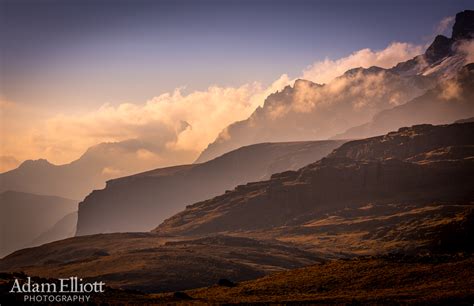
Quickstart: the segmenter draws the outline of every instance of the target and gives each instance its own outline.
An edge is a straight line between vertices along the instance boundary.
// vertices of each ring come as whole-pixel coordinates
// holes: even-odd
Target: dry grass
[[[467,302],[471,305],[474,300],[474,258],[469,258],[450,260],[446,262],[424,262],[420,260],[398,260],[383,258],[368,258],[352,260],[338,260],[314,266],[277,273],[255,280],[243,282],[232,288],[215,286],[185,292],[197,302],[216,303],[268,303],[279,302],[352,303],[356,301],[364,303],[423,303]],[[162,299],[171,295],[160,295]]]

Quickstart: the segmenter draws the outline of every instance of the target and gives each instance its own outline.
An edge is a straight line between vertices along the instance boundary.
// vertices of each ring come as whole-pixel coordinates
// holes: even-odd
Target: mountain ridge
[[[188,206],[184,211],[166,220],[154,230],[156,233],[178,235],[199,234],[265,229],[282,226],[298,219],[300,215],[317,214],[327,209],[367,203],[378,201],[382,203],[411,199],[414,203],[436,201],[464,201],[473,195],[468,182],[473,179],[471,171],[474,165],[470,159],[472,140],[474,136],[474,123],[464,123],[441,126],[423,125],[400,129],[382,136],[347,142],[326,157],[297,171],[289,171],[273,175],[270,180],[242,185],[232,191],[212,199]],[[450,159],[452,147],[458,148],[458,157],[454,160]],[[421,155],[425,159],[418,160]],[[451,178],[456,173],[456,179]],[[434,190],[429,187],[437,186]]]
[[[105,189],[94,191],[79,204],[79,214],[77,230],[77,235],[82,235],[99,233],[133,231],[147,231],[152,229],[161,221],[179,211],[187,205],[219,194],[244,182],[261,180],[276,172],[299,168],[330,153],[335,148],[346,141],[293,142],[283,143],[266,143],[243,147],[205,163],[179,166],[157,169],[130,176],[108,181]]]

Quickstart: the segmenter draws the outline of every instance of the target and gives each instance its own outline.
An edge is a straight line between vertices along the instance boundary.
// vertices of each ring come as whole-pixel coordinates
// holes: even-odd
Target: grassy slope
[[[259,279],[243,282],[232,288],[215,286],[201,289],[187,291],[188,295],[201,302],[219,303],[226,302],[237,303],[246,302],[289,302],[350,303],[357,301],[365,303],[386,303],[390,302],[403,303],[429,303],[472,302],[474,298],[474,258],[469,257],[439,262],[435,260],[423,261],[397,260],[385,258],[367,258],[351,260],[339,260],[294,270],[276,273]],[[171,295],[160,295],[163,299]]]

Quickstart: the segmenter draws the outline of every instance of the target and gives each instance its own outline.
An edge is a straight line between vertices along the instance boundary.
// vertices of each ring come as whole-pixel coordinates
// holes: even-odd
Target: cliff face
[[[77,229],[77,235],[100,233],[134,231],[149,231],[166,218],[183,209],[185,205],[204,200],[222,193],[242,183],[267,179],[274,173],[289,170],[296,170],[327,155],[345,141],[321,141],[316,142],[268,143],[241,148],[208,162],[202,164],[181,166],[159,169],[127,177],[109,181],[105,189],[92,192],[80,205]]]
[[[326,158],[296,171],[290,171],[273,175],[270,180],[239,186],[234,190],[218,197],[189,206],[185,210],[162,223],[155,231],[163,234],[188,235],[224,232],[237,232],[269,230],[278,227],[303,225],[312,220],[316,220],[326,213],[334,212],[345,207],[352,208],[368,205],[402,204],[421,205],[432,203],[469,203],[474,197],[472,187],[474,165],[473,156],[474,123],[440,126],[422,125],[401,129],[383,136],[349,142],[337,149]]]

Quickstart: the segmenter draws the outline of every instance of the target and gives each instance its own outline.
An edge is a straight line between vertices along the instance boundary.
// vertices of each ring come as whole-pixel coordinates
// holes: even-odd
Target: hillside
[[[394,256],[378,258],[363,258],[345,261],[334,261],[319,265],[277,273],[259,279],[243,282],[232,288],[217,286],[185,292],[197,303],[291,303],[332,304],[354,304],[361,303],[365,305],[380,304],[468,304],[474,297],[474,274],[471,267],[474,262],[473,257],[463,258],[406,258]],[[184,302],[169,295],[159,295],[157,302]]]
[[[315,254],[277,243],[257,241],[252,239],[221,236],[187,239],[172,238],[149,233],[115,233],[77,237],[55,242],[37,247],[18,251],[8,256],[0,261],[0,271],[23,271],[30,275],[49,278],[68,277],[73,274],[89,279],[96,279],[104,281],[113,288],[134,289],[146,292],[161,292],[208,286],[220,278],[229,278],[240,281],[256,278],[271,273],[322,262]]]
[[[315,141],[313,142],[266,143],[241,148],[203,164],[187,165],[158,169],[131,176],[109,181],[105,189],[92,192],[79,206],[77,235],[83,235],[99,233],[141,231],[149,231],[162,221],[185,208],[186,205],[210,198],[226,191],[242,183],[267,179],[274,173],[289,170],[295,170],[328,155],[332,150],[341,145],[345,141]]]

